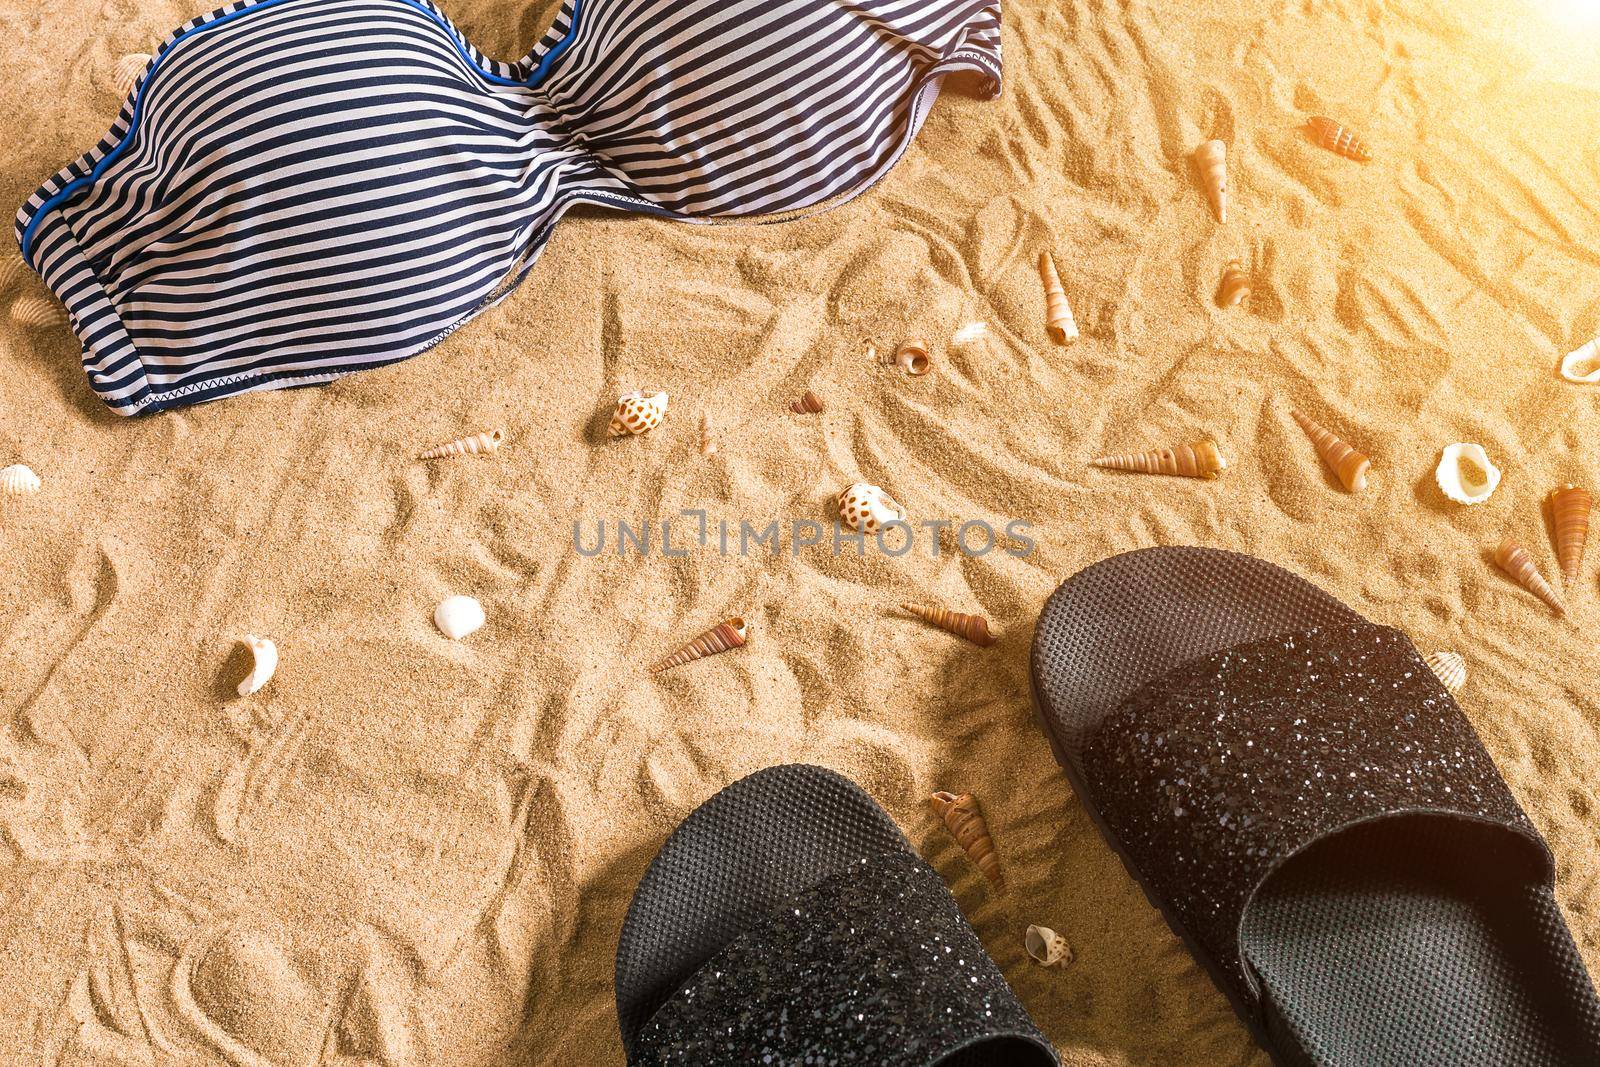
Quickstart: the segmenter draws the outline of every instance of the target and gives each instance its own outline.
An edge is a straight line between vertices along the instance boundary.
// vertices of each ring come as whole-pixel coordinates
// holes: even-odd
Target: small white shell
[[[453,640],[460,640],[481,628],[487,619],[481,603],[470,596],[458,595],[447,598],[438,605],[434,614],[435,624],[443,634]]]
[[[1064,966],[1072,962],[1073,956],[1069,946],[1063,937],[1050,928],[1030,924],[1025,932],[1024,947],[1030,957],[1043,966]]]
[[[663,419],[668,407],[668,394],[663,391],[636,391],[625,394],[619,398],[616,409],[608,425],[608,434],[612,437],[641,434],[654,429]]]
[[[114,66],[112,75],[113,87],[121,97],[126,97],[131,94],[138,80],[144,73],[153,57],[143,53],[131,53],[121,57]]]
[[[47,328],[65,324],[68,320],[67,312],[63,306],[54,300],[35,295],[26,295],[19,298],[13,303],[10,314],[13,321],[22,326],[30,328]]]
[[[1487,500],[1497,487],[1501,477],[1501,471],[1492,463],[1481,445],[1469,443],[1453,443],[1444,449],[1436,471],[1436,481],[1445,496],[1455,502],[1467,505],[1479,504]]]
[[[838,499],[840,519],[852,529],[868,534],[875,534],[885,524],[892,521],[905,521],[907,512],[878,486],[858,481],[841,492]]]
[[[1578,383],[1594,383],[1600,380],[1600,337],[1578,348],[1563,358],[1559,371],[1566,380]]]
[[[40,477],[26,465],[16,464],[0,469],[0,495],[11,496],[30,495],[39,492],[42,484]]]
[[[1453,651],[1437,651],[1426,654],[1423,661],[1437,677],[1444,688],[1452,695],[1458,695],[1464,686],[1467,678],[1466,662],[1463,656]]]
[[[247,696],[256,692],[266,685],[274,675],[278,661],[278,653],[273,641],[248,634],[243,641],[253,655],[253,665],[250,674],[238,684],[237,691],[240,696]]]
[[[957,330],[951,339],[952,348],[976,343],[988,337],[989,329],[987,322],[981,321],[967,322]]]
[[[9,291],[22,276],[25,266],[20,256],[16,255],[0,255],[0,295]]]

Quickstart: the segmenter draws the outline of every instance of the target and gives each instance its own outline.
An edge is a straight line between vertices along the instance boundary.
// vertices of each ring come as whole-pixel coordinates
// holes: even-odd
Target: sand
[[[897,171],[857,202],[788,226],[695,228],[594,211],[567,218],[523,289],[439,347],[409,363],[314,390],[265,394],[129,422],[106,412],[85,385],[68,332],[0,326],[0,464],[23,460],[44,477],[44,493],[0,512],[0,1063],[453,1065],[618,1063],[611,955],[630,893],[660,841],[688,810],[734,778],[777,761],[815,761],[852,775],[881,801],[949,882],[992,953],[1069,1065],[1267,1063],[1225,1003],[1097,837],[1032,722],[1025,661],[1039,605],[1061,579],[1108,554],[1158,544],[1201,544],[1254,552],[1311,578],[1429,649],[1458,648],[1470,661],[1463,706],[1559,861],[1559,895],[1590,966],[1600,966],[1599,554],[1593,551],[1561,621],[1491,568],[1488,552],[1514,535],[1556,576],[1538,502],[1556,484],[1600,482],[1598,393],[1558,380],[1558,357],[1600,332],[1600,25],[1565,0],[1519,5],[1380,0],[1176,5],[1008,2],[1005,97],[990,105],[947,93]],[[101,134],[116,108],[106,72],[200,10],[184,0],[0,0],[0,200],[12,205]],[[703,507],[714,521],[828,520],[833,495],[857,478],[881,484],[919,520],[1030,522],[1031,555],[933,553],[926,535],[902,558],[809,548],[740,557],[691,544],[686,558],[574,552],[573,521],[644,524]],[[1012,894],[995,899],[926,807],[935,788],[978,793],[994,831]],[[1119,475],[1089,468],[1091,456],[1215,436],[1233,465],[1216,483]],[[549,2],[449,0],[445,8],[491,54],[517,56],[546,24]],[[1446,503],[1431,480],[1438,449],[1455,440],[1481,441],[1506,475],[1493,500],[1470,510]],[[1288,415],[1296,405],[1372,453],[1371,489],[1344,494]],[[750,645],[653,680],[642,666],[731,614],[749,620]],[[602,424],[619,392],[648,384],[671,392],[667,421],[649,436],[607,444]],[[1070,349],[1048,343],[1034,257],[1054,249],[1083,334]],[[906,600],[984,613],[1005,635],[985,652],[899,615]],[[1231,221],[1211,222],[1187,154],[1209,136],[1230,143]],[[1315,148],[1298,125],[1315,112],[1339,117],[1373,144],[1366,167]],[[489,625],[458,645],[433,630],[433,605],[455,592],[482,599]],[[244,633],[275,638],[283,662],[266,690],[237,699]],[[499,425],[509,442],[494,458],[417,464],[421,448]],[[912,380],[864,357],[917,333],[933,344],[936,373]],[[1030,921],[1065,932],[1078,958],[1064,971],[1032,967],[1020,944]],[[1242,310],[1213,304],[1223,265],[1249,262],[1256,289]],[[972,319],[990,324],[986,342],[953,352],[946,338]],[[808,386],[828,404],[819,417],[787,411]],[[720,449],[700,455],[703,412]],[[40,291],[31,275],[0,300]]]

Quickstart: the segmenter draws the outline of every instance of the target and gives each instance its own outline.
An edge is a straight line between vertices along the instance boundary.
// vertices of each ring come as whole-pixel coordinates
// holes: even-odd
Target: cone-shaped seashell
[[[953,347],[960,347],[973,344],[986,338],[989,332],[988,322],[980,321],[973,321],[962,325],[952,336],[950,342]]]
[[[702,412],[700,427],[700,447],[702,456],[711,456],[717,452],[718,446],[712,431],[712,427],[708,414]]]
[[[1565,615],[1565,608],[1553,589],[1540,573],[1528,553],[1513,541],[1507,540],[1500,545],[1495,554],[1495,562],[1520,585],[1543,601],[1558,616]]]
[[[1030,924],[1025,931],[1024,942],[1025,950],[1031,958],[1043,966],[1064,966],[1072,962],[1073,955],[1064,937],[1049,928]]]
[[[1213,478],[1228,465],[1214,442],[1209,439],[1176,448],[1165,448],[1142,453],[1101,456],[1091,461],[1094,466],[1110,469],[1199,478]]]
[[[985,618],[979,615],[952,612],[942,608],[913,606],[903,605],[905,611],[933,625],[984,647],[992,646],[997,639],[991,632]]]
[[[869,483],[859,482],[849,486],[839,494],[838,505],[841,520],[852,529],[867,534],[875,534],[886,524],[892,521],[905,521],[907,512],[880,488]]]
[[[238,695],[247,696],[256,692],[266,685],[274,675],[278,661],[278,654],[274,641],[252,635],[248,635],[242,640],[253,656],[253,665],[251,671],[237,686]]]
[[[457,439],[449,443],[427,450],[418,459],[427,460],[473,454],[491,454],[497,451],[505,439],[502,429],[495,430]]]
[[[10,313],[13,321],[22,326],[32,328],[54,327],[65,324],[68,320],[66,311],[57,301],[40,296],[29,295],[18,298],[13,304]]]
[[[1075,341],[1079,333],[1057,269],[1049,252],[1043,250],[1039,256],[1039,270],[1045,291],[1046,303],[1046,320],[1048,333],[1057,344],[1066,344]]]
[[[1366,144],[1352,133],[1334,120],[1319,115],[1308,119],[1308,125],[1321,146],[1335,153],[1359,162],[1371,161],[1371,153]]]
[[[126,97],[132,93],[138,81],[145,71],[152,58],[149,54],[131,53],[120,57],[113,69],[113,86],[120,96]]]
[[[1499,484],[1501,472],[1489,459],[1482,446],[1468,443],[1454,443],[1444,449],[1436,471],[1436,482],[1446,497],[1455,502],[1467,505],[1479,504],[1487,500]]]
[[[808,390],[800,398],[790,404],[790,410],[796,414],[813,414],[820,413],[823,409],[823,404],[815,392]]]
[[[1219,223],[1226,223],[1227,195],[1226,162],[1226,146],[1221,140],[1210,140],[1200,145],[1194,152],[1194,158],[1210,205]]]
[[[930,801],[933,808],[959,846],[997,890],[1004,891],[1005,883],[993,842],[975,796],[965,793],[958,795],[941,791],[931,794]]]
[[[438,629],[451,640],[460,640],[478,630],[485,624],[486,616],[481,603],[471,596],[457,595],[443,600],[435,610],[434,621]]]
[[[1217,295],[1217,303],[1224,308],[1236,307],[1250,296],[1252,290],[1250,278],[1240,262],[1236,260],[1230,262],[1225,268]]]
[[[888,360],[907,374],[915,376],[926,374],[932,367],[926,343],[919,339],[911,339],[902,343]]]
[[[1562,376],[1570,381],[1578,383],[1592,383],[1600,381],[1600,337],[1576,349],[1563,358],[1560,369]]]
[[[667,409],[669,395],[661,391],[636,391],[621,396],[609,424],[608,432],[611,437],[645,433],[659,425]]]
[[[0,495],[9,496],[18,496],[29,495],[39,492],[42,485],[41,479],[32,469],[22,464],[14,464],[0,470]]]
[[[1438,651],[1427,654],[1424,658],[1424,662],[1437,677],[1444,688],[1453,696],[1458,695],[1465,685],[1467,673],[1465,659],[1458,653],[1451,651]]]
[[[1325,465],[1340,481],[1348,492],[1357,492],[1366,489],[1366,475],[1370,466],[1369,457],[1353,448],[1328,430],[1297,410],[1292,410],[1291,415],[1309,437]]]
[[[1591,494],[1583,488],[1568,484],[1550,493],[1546,500],[1552,536],[1564,583],[1569,588],[1576,582],[1584,554],[1592,502]]]
[[[705,657],[746,645],[746,622],[741,618],[736,617],[728,619],[702,634],[651,667],[651,672],[658,674],[669,669],[683,665]]]

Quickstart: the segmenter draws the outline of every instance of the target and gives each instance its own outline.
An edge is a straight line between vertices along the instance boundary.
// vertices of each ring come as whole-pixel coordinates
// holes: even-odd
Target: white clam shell
[[[24,464],[15,464],[0,470],[0,495],[9,496],[30,495],[39,492],[42,482],[39,476]]]
[[[112,76],[113,89],[124,98],[132,93],[139,79],[145,72],[153,57],[143,53],[131,53],[121,57],[113,67]]]
[[[988,336],[989,330],[988,322],[982,321],[974,321],[963,324],[952,336],[950,344],[954,347],[960,347],[973,344],[983,340]]]
[[[1072,953],[1065,939],[1051,928],[1035,925],[1029,925],[1025,933],[1024,946],[1030,957],[1043,966],[1064,966],[1072,961]]]
[[[1576,383],[1594,383],[1600,380],[1600,337],[1567,354],[1561,362],[1560,372],[1565,379]]]
[[[447,598],[438,605],[434,614],[434,623],[443,634],[453,640],[460,640],[481,628],[486,620],[485,612],[480,602],[470,596],[458,595]]]
[[[852,529],[867,534],[875,534],[886,524],[892,521],[904,521],[908,515],[904,509],[880,487],[864,482],[857,482],[846,488],[838,497],[840,519]]]
[[[268,683],[274,675],[278,662],[278,654],[275,644],[272,640],[248,634],[242,641],[252,654],[253,662],[252,669],[248,676],[239,683],[237,689],[239,696],[248,696],[258,691]]]
[[[1451,500],[1466,505],[1478,504],[1488,500],[1500,482],[1501,472],[1489,459],[1483,447],[1472,443],[1453,443],[1444,449],[1436,471],[1436,480],[1443,494]]]

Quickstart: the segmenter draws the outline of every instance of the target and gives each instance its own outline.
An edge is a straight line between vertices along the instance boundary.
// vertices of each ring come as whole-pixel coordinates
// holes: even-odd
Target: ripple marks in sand
[[[326,1026],[307,1027],[306,1023],[326,1013],[323,1003],[283,951],[262,936],[226,927],[198,936],[183,952],[172,972],[169,988],[172,1009],[206,1044],[236,1067],[276,1067],[277,1062],[302,1063],[313,1061],[318,1048],[306,1040],[308,1029],[324,1034]]]
[[[287,718],[270,732],[264,742],[251,745],[250,750],[226,771],[214,794],[212,809],[214,832],[225,843],[234,844],[240,832],[248,830],[253,813],[270,804],[290,771],[309,734],[310,720],[308,714],[300,713]]]

